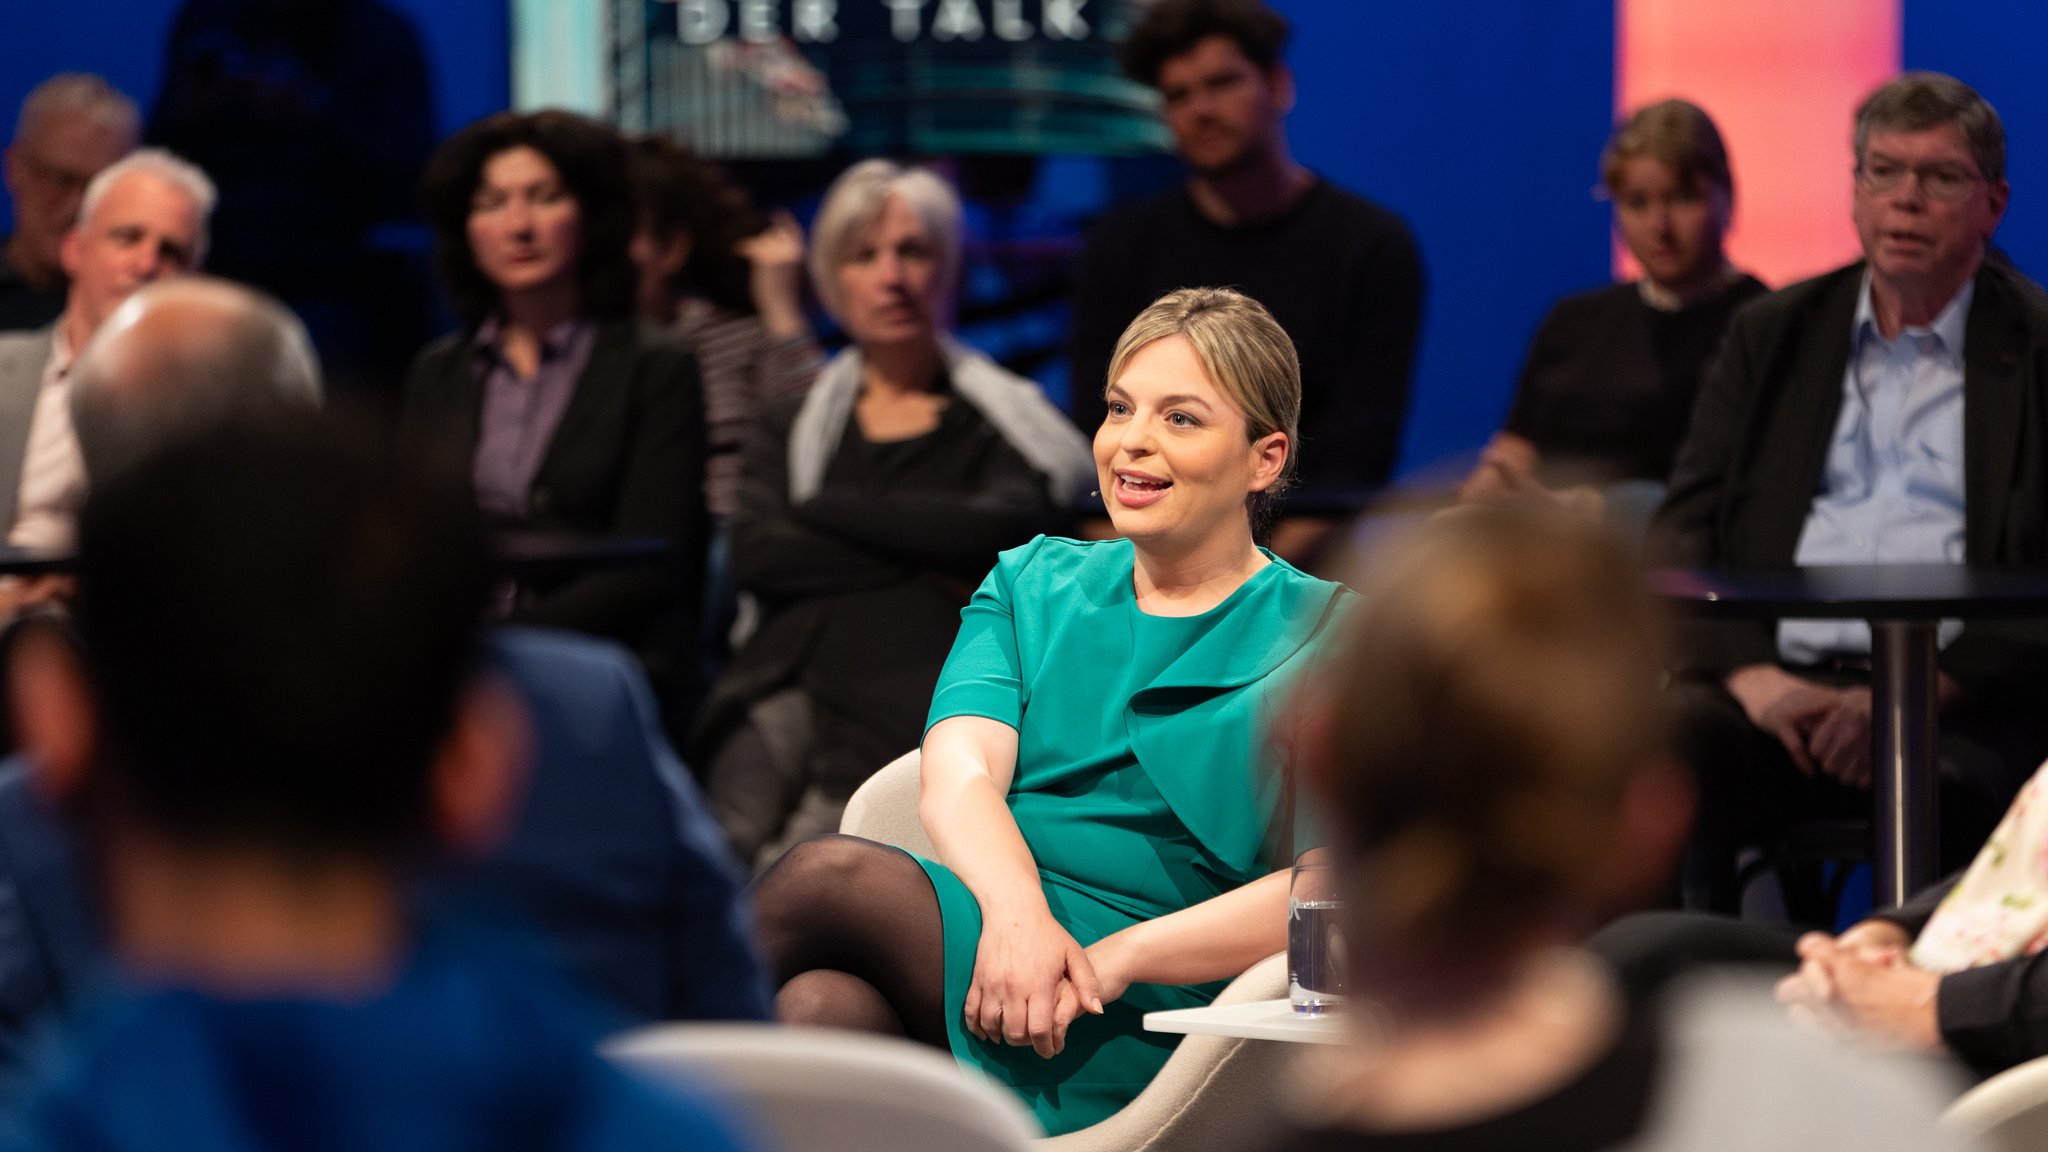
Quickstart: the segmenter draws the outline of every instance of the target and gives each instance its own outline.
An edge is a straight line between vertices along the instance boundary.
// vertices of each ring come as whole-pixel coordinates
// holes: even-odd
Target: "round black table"
[[[2048,569],[1939,564],[1819,566],[1768,570],[1662,569],[1651,574],[1655,589],[1686,612],[1711,619],[1865,619],[1872,630],[1873,782],[1877,850],[1874,894],[1879,906],[1896,905],[1935,879],[1937,828],[1938,624],[1945,619],[1971,620],[2048,617]]]

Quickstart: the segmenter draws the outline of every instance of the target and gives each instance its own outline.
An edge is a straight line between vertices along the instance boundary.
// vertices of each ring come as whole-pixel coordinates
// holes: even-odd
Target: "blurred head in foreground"
[[[1641,573],[1593,526],[1546,509],[1473,507],[1440,517],[1377,553],[1359,586],[1362,606],[1349,637],[1310,696],[1304,769],[1349,879],[1351,986],[1397,1017],[1451,1009],[1511,977],[1523,961],[1546,946],[1573,943],[1608,915],[1651,893],[1675,856],[1689,813],[1689,790],[1664,756],[1659,622]]]
[[[396,454],[371,450],[307,410],[273,406],[221,420],[155,450],[97,483],[79,523],[78,649],[50,635],[25,641],[15,660],[16,715],[44,792],[69,808],[91,838],[117,950],[135,968],[199,985],[266,988],[374,977],[404,946],[395,883],[410,855],[434,842],[482,845],[510,802],[512,755],[493,735],[506,703],[471,685],[473,635],[486,582],[483,545],[464,494],[431,486]]]
[[[71,417],[89,477],[100,481],[158,447],[238,414],[247,415],[279,404],[311,409],[321,404],[321,371],[305,328],[289,309],[265,293],[227,281],[196,275],[147,285],[114,310],[82,351],[72,372]]]

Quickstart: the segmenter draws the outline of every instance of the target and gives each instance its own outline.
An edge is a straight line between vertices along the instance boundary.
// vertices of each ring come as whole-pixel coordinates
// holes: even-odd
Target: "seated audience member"
[[[702,378],[708,441],[706,500],[716,522],[725,523],[737,508],[743,450],[761,405],[768,400],[806,390],[825,363],[802,306],[803,235],[794,220],[782,213],[762,221],[740,188],[727,182],[716,168],[665,137],[647,136],[633,141],[633,170],[641,218],[631,249],[638,270],[637,307],[643,321],[672,329],[696,355]]]
[[[119,973],[58,1054],[41,1062],[15,1118],[34,1148],[424,1147],[734,1148],[733,1135],[703,1106],[638,1084],[596,1057],[591,1013],[531,964],[518,944],[411,913],[403,882],[413,859],[432,843],[473,853],[491,841],[517,797],[517,708],[500,687],[474,680],[474,622],[486,588],[483,544],[460,490],[427,484],[409,463],[358,449],[311,414],[277,410],[194,434],[96,486],[79,524],[78,650],[56,640],[23,647],[15,695],[35,770],[86,838]]]
[[[1577,945],[1586,927],[1653,891],[1683,842],[1690,786],[1663,746],[1659,626],[1641,577],[1614,543],[1560,512],[1470,508],[1438,519],[1375,556],[1348,639],[1305,694],[1300,730],[1306,791],[1318,801],[1345,889],[1346,1007],[1354,1042],[1302,1070],[1287,1149],[1601,1150],[1612,1149],[1918,1149],[1956,1146],[1934,1127],[1945,1084],[1929,1069],[1861,1066],[1764,1010],[1704,989],[1662,1002],[1632,998]]]
[[[701,747],[709,798],[740,855],[764,866],[793,841],[834,829],[851,791],[886,762],[916,746],[931,693],[972,589],[1001,552],[1068,523],[1066,510],[1090,478],[1086,444],[1032,382],[1012,374],[949,335],[961,248],[960,206],[952,188],[931,172],[876,160],[853,166],[828,191],[818,216],[811,270],[823,301],[852,341],[807,393],[768,401],[749,450],[733,530],[734,578],[760,607],[760,622],[714,690]]]
[[[1071,409],[1077,425],[1092,430],[1104,419],[1102,385],[1122,324],[1165,291],[1199,285],[1230,285],[1264,304],[1296,344],[1302,367],[1303,487],[1358,490],[1385,484],[1393,474],[1410,396],[1412,370],[1422,317],[1424,282],[1421,256],[1406,224],[1388,210],[1329,182],[1294,161],[1283,122],[1295,99],[1294,77],[1282,56],[1289,37],[1288,21],[1259,0],[1155,0],[1136,19],[1122,49],[1125,74],[1159,93],[1164,123],[1190,173],[1183,187],[1115,209],[1093,228],[1076,274],[1070,352]],[[1318,551],[1333,522],[1299,517],[1274,525],[1275,549],[1289,558],[1304,559]]]
[[[109,315],[135,290],[157,279],[195,271],[204,261],[209,216],[216,198],[211,183],[200,170],[162,150],[144,148],[103,169],[85,189],[77,226],[62,240],[62,262],[70,278],[65,311],[52,325],[34,332],[0,335],[0,522],[6,523],[8,545],[59,549],[69,544],[73,517],[84,494],[85,476],[70,420],[68,396],[73,359]],[[0,607],[18,608],[31,584],[0,589]]]
[[[629,655],[613,646],[568,632],[511,627],[492,633],[485,652],[490,667],[508,680],[530,717],[533,743],[529,788],[503,840],[478,862],[455,861],[422,881],[416,896],[430,915],[459,914],[512,923],[533,932],[542,957],[620,1021],[761,1020],[771,1016],[764,969],[753,947],[752,921],[725,840],[680,761],[670,751],[641,672]],[[0,1072],[21,1066],[37,1034],[71,1014],[104,961],[106,927],[80,857],[81,845],[22,763],[0,763]]]
[[[0,331],[40,329],[54,321],[66,306],[68,278],[60,246],[77,221],[84,189],[99,172],[137,146],[141,128],[139,112],[132,101],[96,75],[65,72],[40,83],[23,102],[13,139],[4,154],[4,178],[13,216],[14,232],[0,241]]]
[[[1838,935],[1689,913],[1648,913],[1624,919],[1598,932],[1591,944],[1632,984],[1653,988],[1677,973],[1708,964],[1765,964],[1788,974],[1778,987],[1779,998],[1816,1023],[1893,1048],[1950,1054],[1984,1077],[2048,1053],[2048,859],[2041,850],[2048,838],[2048,765],[2036,772],[1966,871],[1918,894],[1897,908],[1877,912]]]
[[[1997,112],[1966,84],[1936,73],[1908,73],[1874,91],[1855,116],[1853,217],[1863,246],[1863,261],[1760,298],[1738,313],[1708,371],[1655,526],[1664,562],[1704,568],[1906,563],[2037,564],[2048,560],[2048,406],[2036,401],[2048,384],[2048,298],[2003,262],[1983,258],[2008,201],[2004,134]],[[1868,626],[1860,621],[1702,621],[1682,657],[1680,752],[1697,773],[1702,802],[1686,879],[1688,906],[1736,909],[1735,854],[1806,817],[1870,813],[1871,729]],[[2048,651],[2027,623],[1979,622],[1941,628],[1943,858],[1959,864],[1981,840],[2030,767],[2048,755],[2040,702],[2048,693]]]
[[[437,149],[426,175],[425,191],[440,270],[465,327],[421,352],[405,384],[400,437],[411,449],[470,484],[479,507],[495,525],[584,534],[655,537],[674,543],[671,561],[532,580],[520,586],[508,612],[513,621],[568,628],[620,641],[642,658],[671,725],[682,724],[696,698],[696,631],[704,548],[704,410],[694,361],[680,345],[641,326],[633,316],[634,270],[627,251],[636,224],[625,142],[610,128],[581,116],[547,111],[491,115],[466,127]]]
[[[1492,438],[1460,493],[1466,499],[1498,498],[1635,479],[1663,485],[1690,416],[1703,366],[1737,307],[1767,290],[1761,282],[1733,268],[1722,248],[1735,201],[1732,176],[1721,136],[1704,110],[1675,98],[1643,108],[1617,126],[1601,159],[1602,177],[1620,235],[1643,271],[1642,279],[1567,298],[1554,307],[1533,339],[1504,428]]]
[[[658,728],[644,683],[629,657],[613,647],[565,632],[500,628],[489,643],[489,664],[511,682],[531,716],[534,746],[529,791],[503,841],[482,862],[437,876],[422,894],[435,910],[461,907],[522,918],[537,930],[550,959],[628,1019],[767,1017],[766,990],[739,887],[720,833]],[[321,377],[304,330],[292,314],[267,296],[228,282],[191,277],[145,287],[115,311],[79,358],[72,397],[78,434],[90,474],[101,484],[171,444],[231,418],[318,404]],[[0,767],[0,1021],[0,1058],[17,1064],[20,1044],[43,1013],[70,1007],[104,947],[100,913],[80,872],[79,847],[18,763]]]
[[[757,905],[783,1020],[900,1033],[950,1049],[960,1061],[1012,1087],[1052,1134],[1084,1129],[1123,1108],[1163,1065],[1178,1038],[1142,1028],[1145,1012],[1206,1004],[1228,979],[1284,945],[1288,875],[1271,871],[1263,850],[1279,796],[1265,729],[1287,684],[1305,671],[1349,596],[1340,586],[1306,576],[1254,544],[1253,523],[1292,470],[1300,377],[1292,343],[1262,306],[1230,290],[1193,289],[1167,294],[1133,320],[1111,359],[1106,420],[1093,441],[1098,480],[1121,539],[1089,543],[1046,537],[1004,554],[969,604],[931,706],[923,747],[920,815],[939,856],[929,861],[859,838],[835,836],[799,844],[756,884]]]

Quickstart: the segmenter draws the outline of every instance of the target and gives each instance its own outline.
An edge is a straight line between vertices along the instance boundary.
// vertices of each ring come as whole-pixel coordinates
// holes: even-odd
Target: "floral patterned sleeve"
[[[2048,765],[2029,780],[1963,876],[1949,892],[1915,942],[1909,958],[1917,967],[1946,974],[2037,954],[2048,946]]]

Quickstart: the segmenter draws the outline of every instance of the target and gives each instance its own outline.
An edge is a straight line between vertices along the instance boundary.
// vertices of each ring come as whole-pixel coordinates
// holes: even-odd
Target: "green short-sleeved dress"
[[[1179,910],[1247,883],[1270,870],[1262,850],[1280,785],[1265,753],[1267,724],[1283,702],[1283,689],[1332,627],[1345,591],[1275,560],[1207,614],[1183,618],[1148,616],[1135,603],[1132,547],[1128,541],[1084,542],[1042,537],[1003,556],[962,614],[963,624],[937,688],[927,725],[961,714],[991,718],[1019,730],[1019,753],[1008,804],[1035,859],[1051,912],[1084,946],[1135,923]],[[963,1011],[982,923],[973,894],[944,865],[920,859],[938,894],[945,929],[945,994],[950,1045],[957,1058],[1014,1087],[1051,1134],[1084,1128],[1117,1111],[1143,1088],[1170,1053],[1178,1037],[1142,1030],[1144,1012],[1206,1004],[1221,987],[1135,985],[1101,1017],[1084,1016],[1070,1028],[1064,1053],[1047,1061],[1030,1050],[979,1041],[964,1030]]]

